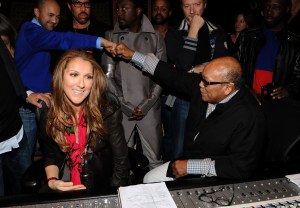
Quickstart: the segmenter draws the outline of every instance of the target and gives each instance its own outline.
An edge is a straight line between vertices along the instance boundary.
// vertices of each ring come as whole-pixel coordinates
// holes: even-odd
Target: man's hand
[[[205,22],[205,20],[199,15],[194,15],[191,20],[190,25],[189,31],[188,33],[188,37],[193,38],[198,38],[198,33],[199,31],[203,26]]]
[[[52,180],[48,182],[48,186],[53,190],[58,191],[64,191],[81,190],[85,189],[87,188],[83,185],[82,184],[78,185],[73,185],[73,182],[65,182],[61,180]]]
[[[131,60],[133,56],[135,51],[134,51],[127,47],[124,43],[119,43],[121,44],[118,44],[115,50],[116,54],[116,56],[122,58],[126,60]]]
[[[200,72],[201,74],[206,65],[206,63],[202,63],[204,64],[199,64],[193,67],[194,69],[194,73],[198,73],[199,74]]]
[[[117,45],[117,44],[107,40],[103,38],[102,39],[101,46],[103,46],[107,51],[113,55],[115,55],[115,49]]]
[[[175,177],[177,179],[179,178],[187,175],[187,161],[189,160],[177,160],[172,163],[172,173]]]
[[[133,112],[132,115],[127,119],[131,120],[135,120],[137,121],[143,119],[145,115],[140,109],[139,107],[135,107]]]
[[[49,108],[51,95],[50,93],[32,93],[27,97],[27,101],[32,104],[39,108],[40,108],[43,106],[37,101],[42,100],[43,100]]]
[[[272,93],[271,94],[272,99],[281,99],[285,98],[289,96],[289,92],[283,87],[281,86],[279,87],[274,89]]]

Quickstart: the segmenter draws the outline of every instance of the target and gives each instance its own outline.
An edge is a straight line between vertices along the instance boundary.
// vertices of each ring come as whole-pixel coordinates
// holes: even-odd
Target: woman
[[[0,34],[1,38],[5,44],[9,51],[12,57],[14,57],[15,44],[16,40],[17,32],[16,30],[8,18],[4,15],[0,13]]]
[[[244,10],[246,11],[240,10],[242,11],[237,12],[234,19],[234,32],[229,34],[228,35],[227,41],[228,43],[228,50],[230,55],[235,55],[237,49],[236,48],[236,42],[240,33],[245,29],[249,27],[252,27],[254,22],[254,17],[252,13],[248,11]]]
[[[53,190],[66,191],[84,189],[98,189],[102,186],[108,185],[115,186],[125,185],[128,178],[128,169],[129,165],[127,157],[127,148],[121,123],[122,116],[117,99],[111,94],[105,93],[107,84],[105,76],[97,62],[92,58],[92,54],[79,50],[71,50],[64,53],[57,64],[53,75],[52,84],[52,95],[51,104],[48,112],[41,112],[40,120],[43,137],[41,142],[44,154],[45,169],[49,188]]]

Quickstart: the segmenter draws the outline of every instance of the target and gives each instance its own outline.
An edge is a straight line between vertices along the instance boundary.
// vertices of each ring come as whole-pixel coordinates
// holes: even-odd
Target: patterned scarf
[[[83,112],[81,111],[79,115],[78,124],[78,135],[77,139],[76,137],[73,126],[69,127],[67,127],[65,132],[64,135],[68,143],[71,148],[70,152],[67,155],[67,164],[70,169],[70,177],[72,183],[73,181],[73,185],[77,185],[81,184],[80,174],[82,170],[83,157],[86,153],[87,149],[87,144],[86,131],[87,129],[85,120],[83,116]]]

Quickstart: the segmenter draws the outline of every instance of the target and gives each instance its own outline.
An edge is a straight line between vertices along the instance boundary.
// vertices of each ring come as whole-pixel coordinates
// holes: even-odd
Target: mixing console
[[[175,202],[178,208],[192,208],[221,207],[223,206],[235,208],[247,208],[251,207],[255,208],[270,207],[276,207],[280,208],[285,207],[300,207],[300,188],[286,178],[278,178],[274,179],[257,181],[223,185],[207,187],[193,188],[189,188],[170,191],[171,195]],[[28,205],[20,205],[14,207],[22,207],[33,208],[37,207],[66,208],[119,208],[120,206],[118,200],[117,195],[111,195],[109,196],[89,197],[72,199],[47,202]]]

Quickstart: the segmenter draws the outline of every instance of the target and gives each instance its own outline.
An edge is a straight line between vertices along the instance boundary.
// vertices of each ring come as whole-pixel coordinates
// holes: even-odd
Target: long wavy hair
[[[106,103],[102,96],[107,87],[106,77],[98,63],[94,59],[91,53],[81,50],[69,50],[61,56],[55,68],[52,81],[51,104],[47,115],[46,132],[58,145],[62,151],[66,153],[70,150],[70,146],[68,144],[64,135],[66,128],[70,128],[73,126],[77,125],[77,120],[75,114],[75,112],[69,102],[64,92],[63,85],[63,78],[65,70],[70,62],[76,58],[79,58],[84,60],[90,62],[93,68],[93,81],[91,91],[82,104],[84,116],[87,127],[87,136],[89,145],[94,149],[96,145],[96,139],[102,137],[105,133],[103,125],[103,118],[100,110]],[[70,124],[70,118],[72,118],[72,122]]]

